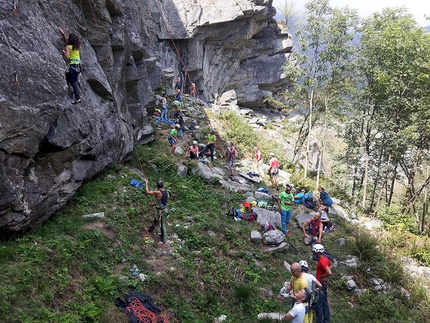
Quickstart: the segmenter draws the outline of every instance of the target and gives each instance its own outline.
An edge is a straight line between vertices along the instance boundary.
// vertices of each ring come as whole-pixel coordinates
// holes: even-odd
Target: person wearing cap
[[[330,311],[328,302],[327,291],[329,284],[328,280],[332,273],[332,264],[330,260],[324,255],[324,246],[321,244],[314,244],[312,248],[313,255],[317,257],[318,259],[316,274],[316,278],[322,285],[319,295],[319,301],[316,309],[317,323],[323,323],[330,322]]]
[[[316,212],[313,217],[309,220],[303,223],[302,228],[304,235],[305,235],[304,242],[307,246],[314,242],[318,243],[322,243],[321,242],[323,235],[323,225],[321,221],[321,214],[320,212]]]
[[[188,147],[188,158],[191,159],[198,159],[199,153],[199,149],[197,141],[193,141],[192,145]]]
[[[288,224],[289,224],[292,213],[292,205],[294,205],[294,197],[292,193],[291,195],[291,189],[292,189],[291,185],[287,184],[284,192],[282,192],[277,200],[278,207],[281,213],[281,224],[283,233],[288,236],[292,236],[291,232],[288,229]]]
[[[174,157],[174,154],[176,149],[176,145],[178,141],[177,138],[179,128],[180,130],[180,126],[181,125],[177,124],[175,126],[170,132],[168,136],[168,140],[171,145],[171,147],[170,151],[171,157]]]
[[[216,132],[213,128],[210,133],[208,135],[208,143],[200,153],[199,156],[201,159],[204,155],[205,156],[206,151],[209,150],[211,154],[211,161],[215,160],[214,159],[214,148],[216,140],[217,139],[215,133],[216,135]]]
[[[322,284],[317,280],[315,276],[309,273],[309,267],[307,262],[303,260],[301,260],[300,262],[299,260],[300,267],[301,265],[302,272],[308,283],[309,287],[309,289],[312,291],[315,284],[319,290],[322,288]],[[314,311],[313,311],[311,302],[310,301],[308,312],[306,313],[304,323],[313,323],[314,319]]]
[[[251,221],[256,220],[257,216],[253,210],[253,207],[251,202],[246,201],[243,203],[243,207],[240,210],[241,213],[239,217],[244,220]]]
[[[279,175],[279,162],[277,158],[275,157],[273,152],[269,153],[269,169],[268,167],[267,173],[270,177],[272,188],[275,188],[275,183],[276,185],[276,189],[279,190],[278,173]]]

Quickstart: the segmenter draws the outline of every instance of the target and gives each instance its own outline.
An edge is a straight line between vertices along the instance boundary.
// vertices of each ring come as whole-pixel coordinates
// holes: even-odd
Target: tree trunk
[[[308,131],[307,144],[305,157],[304,174],[304,179],[308,178],[307,177],[308,165],[308,157],[309,153],[310,139],[312,127],[312,119],[313,99],[314,91],[312,88],[309,103],[309,122]]]
[[[362,204],[361,206],[363,210],[365,209],[366,201],[367,188],[368,176],[368,171],[369,153],[367,148],[366,146],[366,150],[365,167],[364,177],[363,188],[363,195]]]
[[[323,159],[324,149],[325,140],[327,132],[327,125],[328,111],[327,100],[325,97],[325,113],[324,130],[324,134],[322,137],[321,148],[319,152],[318,166],[316,184],[316,190],[319,186],[320,172]]]
[[[394,191],[394,186],[396,178],[397,172],[398,163],[397,161],[394,167],[392,176],[391,181],[391,185],[388,198],[387,205],[388,206],[392,205],[391,204]]]

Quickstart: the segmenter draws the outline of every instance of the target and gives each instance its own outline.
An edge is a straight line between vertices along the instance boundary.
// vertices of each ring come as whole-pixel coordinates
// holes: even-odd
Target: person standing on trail
[[[76,100],[71,104],[76,104],[81,103],[80,90],[78,82],[78,76],[81,71],[80,48],[81,43],[79,37],[73,33],[71,33],[67,37],[65,33],[61,28],[59,30],[62,35],[64,40],[66,43],[65,49],[62,51],[65,57],[69,64],[69,70],[66,74],[66,80],[68,84],[70,84],[73,89],[73,94]]]
[[[237,151],[234,146],[232,142],[229,142],[227,145],[226,152],[225,152],[227,163],[229,169],[233,174],[234,169],[234,165],[235,159],[237,155]]]
[[[166,242],[165,241],[166,235],[166,224],[165,222],[168,215],[167,203],[168,199],[168,194],[164,187],[164,183],[161,179],[157,181],[157,190],[150,191],[148,187],[148,180],[144,178],[145,184],[145,192],[146,194],[154,196],[157,201],[150,205],[156,207],[156,213],[154,217],[153,223],[149,229],[148,227],[148,232],[153,232],[158,224],[161,223],[161,229],[160,238],[162,243]]]
[[[313,255],[317,256],[318,260],[316,274],[316,278],[322,285],[319,294],[319,301],[316,310],[317,323],[325,323],[330,322],[330,308],[329,308],[327,291],[330,284],[328,279],[332,274],[332,264],[330,260],[323,254],[325,250],[323,244],[314,244],[312,248]]]
[[[174,119],[177,112],[177,111],[181,109],[182,105],[181,101],[175,100],[171,103],[172,111],[172,118]]]
[[[210,133],[208,135],[208,142],[207,144],[201,152],[200,151],[199,157],[202,158],[207,150],[210,150],[211,156],[211,161],[215,160],[214,159],[214,148],[216,140],[216,133],[215,129],[212,129]]]
[[[303,260],[302,260],[298,262],[301,266],[303,274],[305,277],[307,279],[310,291],[313,291],[314,284],[318,289],[318,291],[322,288],[322,284],[317,280],[315,276],[309,273],[309,267],[307,262]],[[312,308],[312,304],[313,303],[309,302],[309,308],[307,314],[306,312],[304,323],[313,323],[314,321],[314,311]]]
[[[176,82],[174,86],[174,89],[177,90],[181,91],[182,84],[181,79],[180,75],[179,77],[178,75],[177,78]]]
[[[261,152],[258,148],[259,147],[255,147],[255,155],[256,165],[255,169],[256,173],[263,177],[264,173],[262,170],[263,156]]]
[[[292,193],[291,195],[291,189],[292,189],[291,185],[287,184],[285,190],[285,192],[282,192],[277,200],[278,207],[281,213],[281,221],[282,229],[283,233],[287,236],[292,236],[291,232],[288,229],[288,224],[289,224],[292,213],[292,205],[294,205],[294,197]]]
[[[269,169],[268,167],[267,173],[270,177],[272,188],[275,188],[275,183],[276,185],[276,190],[279,190],[278,173],[279,175],[279,162],[277,158],[275,157],[273,152],[269,153]]]
[[[178,141],[177,136],[178,136],[178,132],[180,128],[180,126],[179,124],[175,124],[175,126],[170,132],[168,136],[168,140],[171,145],[171,147],[170,151],[171,157],[174,157],[174,154],[176,149],[176,145]]]
[[[179,138],[178,142],[182,142],[183,138],[184,122],[183,113],[181,109],[179,107],[177,111],[175,111],[174,116],[175,119],[180,126],[179,133],[178,133],[180,140]]]
[[[311,298],[311,294],[310,289],[306,288],[296,292],[294,295],[296,300],[292,309],[285,315],[284,320],[289,321],[291,321],[291,323],[303,323],[305,319],[306,308],[305,304],[308,303]]]
[[[163,119],[168,119],[168,115],[167,100],[167,94],[165,93],[163,93],[162,100],[161,99],[162,106],[162,110],[160,118]]]
[[[299,263],[293,263],[290,268],[290,270],[292,275],[289,282],[284,282],[284,286],[287,292],[293,291],[293,293],[290,293],[289,296],[292,300],[296,300],[295,294],[299,291],[309,287],[308,284],[306,277],[303,274],[301,266]]]

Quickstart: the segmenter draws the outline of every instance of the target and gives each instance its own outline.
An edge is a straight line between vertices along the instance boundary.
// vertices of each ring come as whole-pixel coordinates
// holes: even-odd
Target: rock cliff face
[[[292,46],[287,34],[281,34],[271,19],[275,13],[271,1],[255,0],[222,1],[136,0],[40,0],[0,2],[0,52],[3,62],[0,83],[0,229],[15,231],[28,229],[46,220],[70,199],[83,182],[102,172],[113,163],[119,162],[130,153],[136,144],[145,144],[153,139],[153,131],[147,119],[147,110],[155,107],[154,89],[161,84],[170,87],[176,74],[185,78],[183,90],[187,89],[191,81],[196,84],[200,97],[209,102],[215,101],[227,90],[235,90],[239,105],[260,106],[263,99],[273,91],[285,88],[287,81],[282,75],[281,68]],[[81,57],[87,69],[80,77],[83,103],[72,106],[64,76],[67,66],[62,54],[63,42],[58,27],[77,34],[82,40]]]

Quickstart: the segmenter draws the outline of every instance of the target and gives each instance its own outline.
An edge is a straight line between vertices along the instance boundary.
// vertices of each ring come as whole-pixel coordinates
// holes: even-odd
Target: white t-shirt
[[[303,274],[306,279],[308,283],[309,289],[311,289],[312,291],[313,283],[314,282],[317,280],[315,276],[311,274],[307,273],[303,273]]]
[[[305,314],[305,305],[302,303],[299,304],[295,303],[293,308],[289,311],[289,313],[293,318],[291,322],[294,323],[302,323],[304,322]]]
[[[321,215],[321,221],[324,221],[328,219],[328,216],[326,212],[324,211],[320,211]]]

